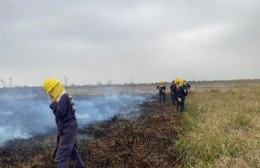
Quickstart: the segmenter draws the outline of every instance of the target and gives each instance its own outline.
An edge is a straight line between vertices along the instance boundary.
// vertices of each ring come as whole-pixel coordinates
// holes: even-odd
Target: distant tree
[[[112,85],[112,80],[108,80],[110,81],[107,81],[107,85]]]
[[[5,83],[4,79],[0,79],[0,82],[2,82],[2,87],[4,88],[5,87]]]
[[[98,86],[102,85],[102,82],[98,81],[97,84]]]
[[[10,81],[9,86],[11,88],[12,88],[12,84],[13,82],[12,78],[9,78],[9,83]]]
[[[67,76],[65,74],[64,79],[64,85],[67,86],[68,86],[68,80],[69,80]]]

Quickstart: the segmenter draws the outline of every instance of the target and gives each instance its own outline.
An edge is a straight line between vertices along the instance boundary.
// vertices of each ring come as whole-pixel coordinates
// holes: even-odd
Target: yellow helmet
[[[165,83],[161,80],[161,81],[158,82],[161,84]]]
[[[49,93],[59,82],[59,80],[54,78],[49,78],[46,80],[45,81],[43,84],[43,87],[46,93]]]
[[[175,82],[180,84],[181,86],[183,83],[183,79],[179,77],[177,77],[175,81]]]
[[[55,100],[58,100],[59,98],[65,90],[63,85],[62,85],[58,79],[53,78],[49,78],[44,82],[43,87],[46,93],[50,94]]]

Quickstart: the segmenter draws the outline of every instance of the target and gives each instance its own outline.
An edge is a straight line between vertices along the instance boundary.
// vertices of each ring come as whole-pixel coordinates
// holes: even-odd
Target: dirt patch
[[[180,163],[180,154],[175,148],[174,144],[179,135],[181,130],[180,125],[180,114],[173,108],[169,102],[162,104],[158,103],[155,99],[144,103],[140,106],[142,113],[141,117],[135,120],[120,120],[115,117],[110,122],[97,123],[80,130],[78,145],[80,153],[87,167],[109,167],[113,168],[118,167],[148,167],[158,167],[162,168],[167,167],[177,167]],[[0,149],[0,167],[56,167],[56,163],[52,158],[52,153],[55,147],[55,136],[51,135],[34,138],[27,140],[19,140],[10,142],[5,148]]]

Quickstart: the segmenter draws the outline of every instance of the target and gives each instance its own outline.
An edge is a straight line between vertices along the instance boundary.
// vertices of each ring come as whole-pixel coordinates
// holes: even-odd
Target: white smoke
[[[78,121],[79,119],[80,126],[94,122],[100,121],[107,120],[111,118],[116,115],[123,118],[127,118],[127,115],[131,117],[131,113],[136,113],[138,110],[137,105],[141,103],[147,99],[147,97],[139,96],[134,96],[130,94],[117,94],[110,93],[100,96],[98,96],[87,99],[76,100],[77,115]]]
[[[28,138],[37,135],[56,132],[56,127],[54,115],[49,107],[50,101],[47,95],[44,93],[42,88],[14,88],[12,89],[0,89],[0,107],[1,105],[0,113],[1,117],[0,128],[0,133],[1,137],[0,141],[0,145],[9,140],[20,138]],[[80,127],[94,122],[108,120],[117,115],[123,118],[131,117],[131,114],[138,115],[139,111],[137,105],[141,103],[147,99],[147,96],[135,95],[124,93],[110,93],[112,92],[101,95],[92,96],[86,95],[80,95],[82,96],[73,95],[76,107],[76,115]]]

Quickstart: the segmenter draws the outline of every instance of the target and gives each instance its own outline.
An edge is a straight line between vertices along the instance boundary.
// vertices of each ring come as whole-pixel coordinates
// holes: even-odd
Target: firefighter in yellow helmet
[[[44,82],[43,87],[46,93],[49,94],[51,101],[50,107],[52,110],[55,117],[58,133],[57,140],[58,142],[57,155],[55,150],[57,165],[58,168],[69,168],[69,160],[72,159],[75,163],[77,167],[81,168],[85,167],[85,166],[79,154],[78,150],[76,146],[76,140],[78,125],[77,120],[75,114],[76,111],[73,99],[65,90],[63,86],[58,79],[54,78],[49,78]]]
[[[190,85],[185,79],[178,77],[177,77],[175,81],[176,83],[176,95],[175,99],[177,102],[177,110],[178,108],[180,112],[183,112],[185,107],[185,99],[188,94],[188,90],[189,90],[191,86]]]
[[[157,85],[157,89],[159,89],[159,102],[165,102],[165,99],[166,95],[165,94],[166,86],[165,86],[163,81],[160,81],[158,87]]]
[[[181,83],[182,82],[177,80],[176,85],[175,83],[176,89],[175,101],[177,102],[177,111],[181,112],[181,114],[184,110],[185,100],[185,92]]]

